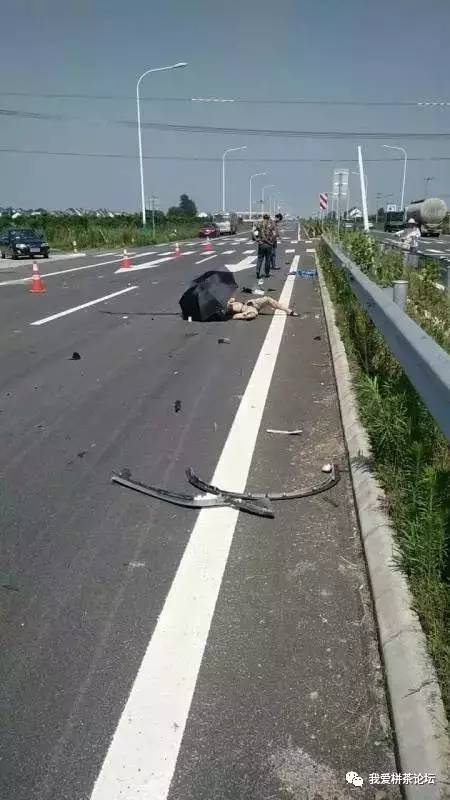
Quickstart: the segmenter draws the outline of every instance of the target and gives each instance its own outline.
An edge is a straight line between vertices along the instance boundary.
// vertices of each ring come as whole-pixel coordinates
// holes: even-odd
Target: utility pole
[[[376,211],[375,224],[378,225],[378,220],[379,204],[383,196],[383,194],[381,193],[377,193],[376,196]]]
[[[340,201],[342,189],[342,175],[343,174],[339,173],[338,182],[337,205],[337,230],[338,236],[339,238],[340,228]]]
[[[152,196],[148,199],[152,202],[148,204],[151,209],[152,215],[152,234],[154,240],[155,238],[155,214],[156,204],[158,203],[159,199],[159,198],[155,196]]]

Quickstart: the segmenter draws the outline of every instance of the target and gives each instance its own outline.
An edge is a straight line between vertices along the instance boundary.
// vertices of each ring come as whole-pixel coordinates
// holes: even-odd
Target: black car
[[[31,229],[11,229],[0,237],[1,256],[3,259],[7,257],[15,260],[21,257],[34,258],[32,257],[41,256],[45,258],[49,258],[49,244],[45,242],[41,236]]]
[[[385,219],[384,230],[386,232],[396,232],[404,228],[404,212],[387,212]]]

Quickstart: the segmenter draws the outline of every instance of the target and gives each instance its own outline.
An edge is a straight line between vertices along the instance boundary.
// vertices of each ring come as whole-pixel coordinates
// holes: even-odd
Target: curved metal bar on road
[[[116,472],[112,474],[111,481],[160,500],[183,507],[192,508],[232,507],[238,510],[272,519],[274,514],[269,502],[262,502],[265,498],[256,499],[236,497],[226,493],[219,493],[214,497],[204,497],[178,493],[147,485],[139,481],[132,480],[127,470],[125,475]]]
[[[263,500],[276,501],[287,499],[300,499],[316,495],[329,490],[335,486],[340,480],[340,473],[337,465],[333,464],[331,472],[328,478],[323,482],[317,486],[309,489],[297,489],[289,492],[243,493],[226,492],[227,496],[240,499],[259,501]],[[205,482],[197,476],[191,468],[186,469],[186,476],[190,484],[202,491],[212,494],[220,495],[224,492],[219,488]]]

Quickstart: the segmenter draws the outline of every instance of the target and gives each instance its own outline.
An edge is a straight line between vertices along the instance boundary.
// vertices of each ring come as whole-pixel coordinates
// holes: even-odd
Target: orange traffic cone
[[[208,236],[203,246],[203,251],[206,252],[213,252],[213,246]]]
[[[175,243],[174,256],[176,257],[180,257],[181,255],[181,251],[178,242]]]
[[[46,292],[46,288],[41,278],[38,265],[36,262],[33,262],[33,266],[32,281],[31,286],[29,291],[32,293],[42,293]]]
[[[122,269],[128,269],[132,267],[131,261],[129,257],[126,249],[124,249],[123,254],[123,256],[121,266]]]

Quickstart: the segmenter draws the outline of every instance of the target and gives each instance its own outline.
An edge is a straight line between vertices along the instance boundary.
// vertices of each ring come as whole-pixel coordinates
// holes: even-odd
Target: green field
[[[151,223],[143,230],[139,215],[123,215],[112,218],[98,218],[94,215],[87,215],[82,217],[45,214],[38,216],[24,216],[14,219],[3,216],[0,220],[0,235],[11,228],[30,228],[43,233],[51,248],[63,250],[73,250],[73,241],[76,241],[78,250],[99,247],[120,247],[145,245],[186,239],[197,235],[199,229],[204,222],[195,217],[173,216],[169,217],[157,212],[154,236]]]

